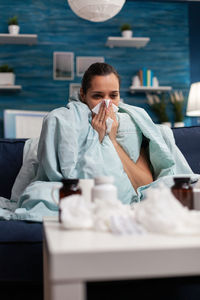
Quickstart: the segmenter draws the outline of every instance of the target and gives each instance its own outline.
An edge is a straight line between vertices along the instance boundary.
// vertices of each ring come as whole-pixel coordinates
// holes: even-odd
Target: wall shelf
[[[166,86],[150,87],[142,86],[138,87],[130,86],[129,91],[132,93],[140,92],[144,92],[146,93],[148,92],[159,93],[173,90],[171,86]]]
[[[0,34],[0,44],[26,44],[33,45],[37,43],[37,35],[35,34],[19,34],[15,35],[9,34]]]
[[[118,47],[130,47],[141,48],[147,45],[147,44],[150,40],[150,38],[146,37],[135,37],[131,38],[117,37],[108,37],[107,39],[106,46],[111,47],[109,48]]]
[[[0,85],[0,92],[3,91],[20,91],[22,89],[21,85]]]

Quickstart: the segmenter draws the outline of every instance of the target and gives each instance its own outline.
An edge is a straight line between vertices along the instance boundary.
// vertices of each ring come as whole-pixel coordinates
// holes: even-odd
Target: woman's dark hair
[[[120,86],[120,77],[115,68],[110,65],[106,63],[101,63],[97,62],[97,63],[92,64],[85,72],[82,79],[82,85],[83,93],[86,94],[91,85],[91,82],[94,76],[105,76],[113,73],[114,74],[115,74],[118,79]]]

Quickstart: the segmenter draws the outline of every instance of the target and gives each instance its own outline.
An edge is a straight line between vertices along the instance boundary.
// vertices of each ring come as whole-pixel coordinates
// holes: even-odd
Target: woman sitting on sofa
[[[85,73],[82,79],[82,85],[80,93],[77,97],[72,97],[66,107],[59,108],[54,110],[48,114],[44,121],[38,148],[38,157],[39,163],[37,173],[35,180],[40,181],[60,181],[64,178],[92,178],[103,175],[113,176],[118,190],[118,197],[123,203],[128,204],[143,198],[141,191],[158,178],[168,175],[187,173],[192,173],[191,169],[175,144],[173,135],[170,129],[164,126],[158,126],[154,124],[146,112],[141,108],[120,103],[120,81],[119,76],[113,67],[105,63],[96,63],[91,65]]]

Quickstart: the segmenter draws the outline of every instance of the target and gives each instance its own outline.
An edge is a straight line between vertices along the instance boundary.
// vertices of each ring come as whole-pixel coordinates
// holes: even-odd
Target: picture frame
[[[85,71],[87,70],[90,65],[96,62],[105,62],[104,57],[94,56],[77,56],[76,59],[76,74],[78,77],[82,77]]]
[[[73,80],[74,78],[74,53],[72,52],[53,52],[53,79],[56,80]]]
[[[80,91],[81,85],[81,83],[70,83],[69,86],[69,97],[70,97],[74,94]]]

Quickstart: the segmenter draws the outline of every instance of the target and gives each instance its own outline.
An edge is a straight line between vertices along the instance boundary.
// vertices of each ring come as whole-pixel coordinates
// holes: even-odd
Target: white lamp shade
[[[186,113],[187,116],[200,116],[200,82],[196,82],[198,83],[193,83],[190,88]]]
[[[125,2],[125,0],[68,0],[68,4],[75,14],[84,19],[95,22],[102,22],[107,20],[113,17],[120,11],[123,6]]]

